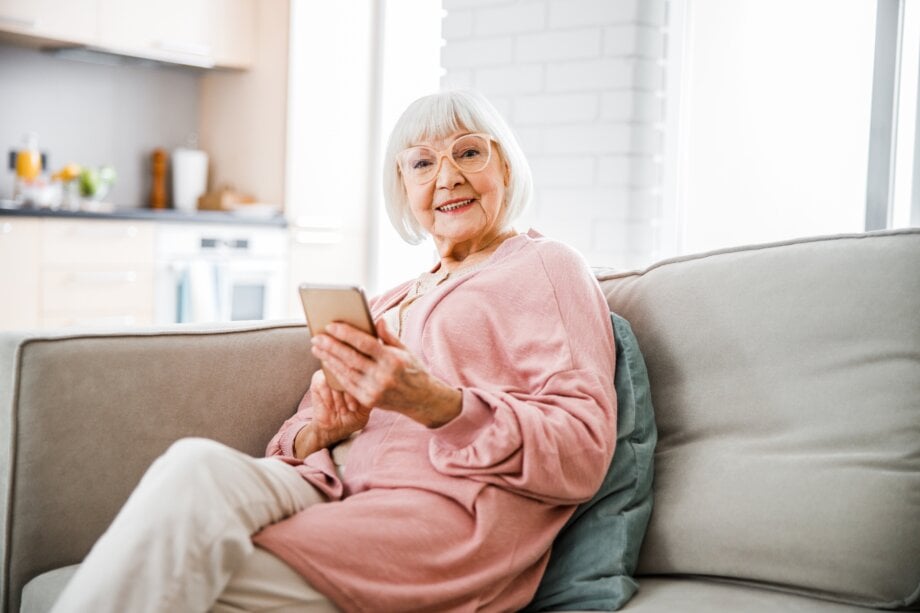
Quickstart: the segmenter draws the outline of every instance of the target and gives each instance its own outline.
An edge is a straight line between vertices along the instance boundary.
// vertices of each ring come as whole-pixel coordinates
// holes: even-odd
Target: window
[[[877,0],[808,0],[671,0],[669,71],[665,213],[672,253],[688,253],[742,244],[813,235],[863,231],[866,227],[867,197],[873,178],[870,128],[879,108],[873,100],[873,77],[877,54]],[[899,160],[908,170],[897,173],[903,182],[912,176],[914,139],[897,135],[905,152]],[[911,69],[904,61],[899,67],[913,72],[913,84],[902,88],[903,103],[916,118],[916,56]],[[903,203],[887,224],[904,223]],[[905,45],[902,57],[919,54]],[[905,131],[915,125],[905,120],[901,125]],[[899,0],[914,5],[920,0]],[[904,193],[903,183],[894,182]],[[905,93],[912,88],[914,99]]]

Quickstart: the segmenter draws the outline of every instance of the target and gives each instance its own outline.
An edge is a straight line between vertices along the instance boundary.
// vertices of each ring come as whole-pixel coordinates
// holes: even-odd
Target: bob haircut
[[[456,132],[482,132],[491,135],[504,162],[507,166],[509,179],[501,212],[498,221],[498,228],[506,228],[522,213],[532,198],[533,188],[531,171],[523,152],[511,129],[492,104],[483,96],[477,92],[455,90],[425,96],[413,102],[401,115],[390,136],[384,160],[383,177],[384,196],[388,215],[397,232],[410,244],[418,244],[427,237],[427,233],[418,223],[410,210],[407,194],[396,157],[401,151],[422,142],[445,137]]]

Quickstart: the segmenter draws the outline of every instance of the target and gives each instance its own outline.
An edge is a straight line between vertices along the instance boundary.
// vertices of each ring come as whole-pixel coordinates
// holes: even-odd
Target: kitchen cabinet
[[[40,320],[43,327],[110,325],[144,325],[153,323],[154,299],[154,224],[115,220],[45,220],[42,235]]]
[[[199,67],[249,68],[253,64],[257,21],[255,0],[113,0],[0,0],[0,32],[14,35],[44,46],[78,44],[113,53]]]
[[[77,44],[91,44],[95,42],[97,33],[98,0],[0,0],[0,30],[21,35]]]
[[[148,0],[97,0],[99,4],[99,23],[98,46],[120,53],[203,67],[221,66],[242,68],[251,65],[254,43],[254,0],[161,0],[155,3]]]
[[[155,2],[144,0],[99,0],[99,46],[129,55],[137,54],[152,57],[164,57],[180,63],[204,66],[214,65],[207,24],[207,0],[162,0]]]
[[[41,220],[18,218],[0,219],[0,301],[0,330],[35,328],[39,326],[39,288],[41,241]]]

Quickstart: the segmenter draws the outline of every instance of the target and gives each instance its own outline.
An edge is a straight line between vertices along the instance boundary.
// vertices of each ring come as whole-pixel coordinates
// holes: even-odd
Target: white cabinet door
[[[135,222],[116,220],[58,220],[46,219],[43,231],[41,301],[39,306],[42,327],[83,326],[142,325],[152,323],[154,300],[154,228],[151,222]]]
[[[38,327],[39,319],[41,232],[41,220],[16,217],[2,217],[0,221],[0,297],[0,330],[8,330]]]
[[[209,0],[160,0],[154,3],[147,0],[99,0],[99,45],[116,52],[184,64],[207,67],[213,66],[214,62],[208,19],[210,5]]]
[[[95,43],[97,32],[98,0],[0,0],[0,31],[11,32],[36,37],[75,43],[88,44]]]

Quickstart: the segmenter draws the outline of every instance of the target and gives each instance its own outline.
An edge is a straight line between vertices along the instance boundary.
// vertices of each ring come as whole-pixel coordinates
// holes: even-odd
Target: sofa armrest
[[[302,322],[278,322],[209,326],[174,326],[120,331],[0,334],[0,516],[4,525],[0,535],[0,610],[18,611],[22,588],[31,578],[50,569],[79,562],[109,524],[150,463],[176,439],[195,435],[214,439],[253,455],[261,456],[269,439],[295,410],[319,364],[309,351],[308,333]]]

